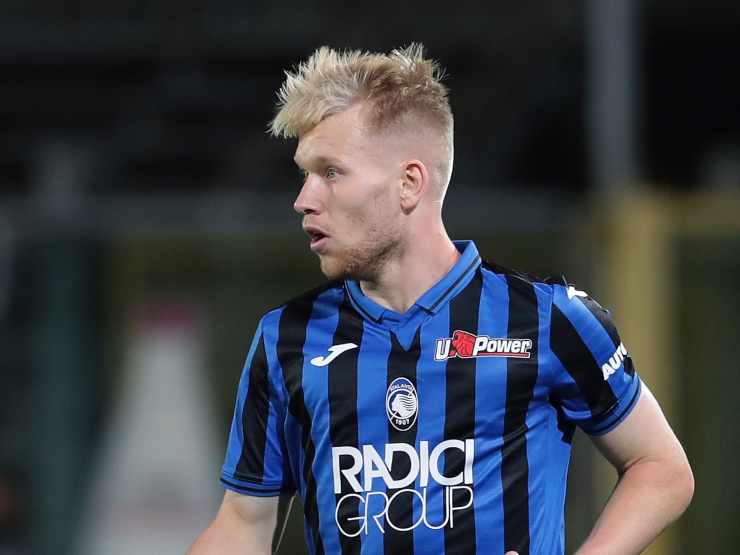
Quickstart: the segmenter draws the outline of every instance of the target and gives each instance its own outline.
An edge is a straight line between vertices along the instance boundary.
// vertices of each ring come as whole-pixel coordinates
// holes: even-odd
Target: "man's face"
[[[294,159],[306,178],[293,206],[303,217],[303,226],[310,238],[310,249],[319,256],[322,271],[329,279],[350,278],[361,280],[375,280],[386,263],[402,250],[401,210],[399,200],[402,171],[400,157],[383,137],[366,131],[361,106],[357,105],[344,112],[328,117],[300,138]]]

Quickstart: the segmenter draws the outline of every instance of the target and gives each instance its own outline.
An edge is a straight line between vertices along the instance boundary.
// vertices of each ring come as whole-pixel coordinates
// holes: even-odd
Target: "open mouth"
[[[310,240],[310,246],[311,250],[315,251],[319,251],[323,249],[329,237],[324,232],[317,228],[309,226],[304,229],[309,236]]]
[[[327,237],[326,235],[319,231],[311,230],[309,230],[308,233],[309,236],[312,244],[318,242]]]

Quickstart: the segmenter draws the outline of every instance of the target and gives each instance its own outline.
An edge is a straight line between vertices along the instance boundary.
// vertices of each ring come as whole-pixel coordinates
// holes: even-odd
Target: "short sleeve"
[[[640,393],[640,379],[634,367],[632,360],[615,327],[608,312],[586,294],[571,285],[554,285],[550,329],[550,348],[553,354],[553,376],[551,398],[561,409],[567,419],[591,435],[601,435],[613,429],[627,416],[635,405]]]
[[[284,441],[281,431],[284,414],[271,379],[262,322],[261,321],[252,342],[240,380],[224,463],[222,467],[220,481],[225,488],[244,494],[258,496],[276,496],[291,488],[288,470],[286,472]]]

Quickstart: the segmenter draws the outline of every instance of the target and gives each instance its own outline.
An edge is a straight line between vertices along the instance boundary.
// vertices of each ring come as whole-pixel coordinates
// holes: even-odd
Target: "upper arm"
[[[594,443],[605,457],[621,474],[637,462],[646,461],[653,461],[665,464],[666,471],[675,464],[675,468],[689,467],[686,456],[680,443],[672,430],[655,398],[647,387],[643,384],[640,397],[635,407],[626,419],[618,426],[607,434],[591,437]]]
[[[262,545],[272,545],[272,551],[276,553],[284,532],[288,515],[293,502],[294,496],[289,494],[283,494],[273,497],[262,497],[243,495],[236,492],[226,490],[219,514],[222,511],[235,515],[244,526],[254,530]]]
[[[245,525],[252,526],[260,526],[267,529],[272,533],[276,527],[278,511],[279,497],[260,497],[240,494],[236,492],[227,490],[224,495],[223,501],[219,510],[219,514],[224,513],[230,518],[235,518]]]
[[[273,539],[278,519],[279,497],[258,497],[239,494],[231,491],[227,491],[215,519],[205,531],[201,534],[188,552],[189,555],[234,555],[244,553],[259,555],[270,555],[273,544]]]

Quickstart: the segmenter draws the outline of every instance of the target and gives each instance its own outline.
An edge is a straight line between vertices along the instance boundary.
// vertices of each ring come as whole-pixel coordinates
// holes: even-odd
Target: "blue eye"
[[[332,179],[336,177],[338,173],[335,167],[328,167],[326,171],[326,175],[327,179]]]

